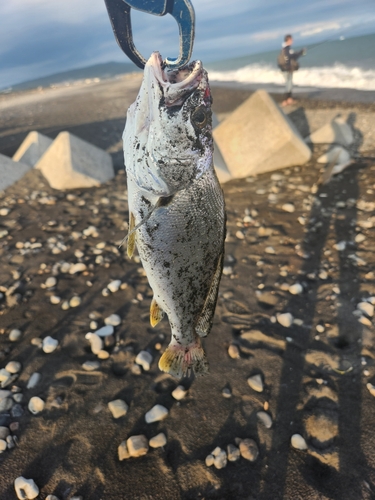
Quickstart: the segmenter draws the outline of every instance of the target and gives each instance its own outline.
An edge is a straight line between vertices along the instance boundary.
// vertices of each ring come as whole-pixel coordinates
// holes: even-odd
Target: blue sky
[[[347,37],[375,32],[375,0],[193,0],[196,16],[196,37],[193,57],[206,61],[220,60],[273,49],[280,46],[283,35],[287,32],[293,33],[297,47],[329,38],[333,39],[343,34]],[[0,88],[31,79],[70,69],[108,61],[128,61],[115,42],[103,0],[1,0],[0,5]],[[159,50],[164,57],[176,57],[178,50],[178,29],[174,19],[169,16],[159,17],[133,11],[133,23],[134,39],[137,47],[146,57],[154,50]]]

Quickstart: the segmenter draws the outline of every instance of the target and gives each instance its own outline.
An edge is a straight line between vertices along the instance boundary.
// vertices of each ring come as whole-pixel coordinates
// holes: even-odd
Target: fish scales
[[[163,312],[167,314],[173,337],[158,365],[161,369],[179,377],[191,370],[197,374],[207,373],[208,366],[200,338],[207,335],[211,329],[222,268],[225,232],[225,210],[223,194],[212,164],[212,153],[211,98],[206,74],[199,62],[192,63],[189,70],[180,75],[175,71],[172,76],[177,83],[170,83],[161,68],[161,57],[154,53],[146,65],[144,80],[136,101],[129,110],[124,136],[125,163],[128,176],[128,193],[130,217],[128,250],[131,254],[135,242],[154,297],[151,305],[150,320],[153,326],[159,322]],[[169,92],[173,106],[165,104]]]

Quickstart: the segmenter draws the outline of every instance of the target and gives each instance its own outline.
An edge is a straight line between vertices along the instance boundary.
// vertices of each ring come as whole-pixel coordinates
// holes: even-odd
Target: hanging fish
[[[160,53],[154,52],[145,66],[143,80],[137,99],[129,108],[123,137],[125,165],[127,174],[129,213],[130,218],[127,245],[127,251],[130,258],[136,245],[154,295],[151,305],[150,322],[153,327],[167,314],[172,333],[171,341],[159,362],[159,369],[179,378],[191,371],[198,375],[208,372],[208,365],[201,341],[211,330],[222,270],[223,262],[226,217],[223,193],[213,167],[213,146],[211,116],[212,101],[207,74],[200,61],[195,61],[179,69],[169,70],[165,68]]]

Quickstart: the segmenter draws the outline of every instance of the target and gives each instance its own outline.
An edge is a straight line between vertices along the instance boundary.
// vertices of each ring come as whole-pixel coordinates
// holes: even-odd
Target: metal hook
[[[193,49],[195,30],[195,16],[194,9],[190,0],[105,0],[105,1],[114,34],[118,44],[125,54],[139,67],[143,69],[147,61],[136,48],[133,41],[130,12],[132,8],[158,16],[162,16],[168,13],[174,17],[177,22],[179,29],[180,45],[178,58],[168,58],[164,61],[169,68],[178,68],[188,63]]]

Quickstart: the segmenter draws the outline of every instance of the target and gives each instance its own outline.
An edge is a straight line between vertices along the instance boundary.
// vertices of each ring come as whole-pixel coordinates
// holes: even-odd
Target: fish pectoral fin
[[[127,247],[127,254],[130,259],[133,255],[135,246],[135,236],[136,236],[135,232],[132,233],[133,230],[135,226],[135,218],[132,212],[130,212],[130,217],[128,234]]]
[[[209,333],[212,327],[214,314],[216,306],[217,299],[220,281],[223,265],[224,251],[220,256],[218,260],[217,266],[211,284],[209,291],[206,298],[205,303],[195,326],[196,332],[200,337],[206,337]]]
[[[152,327],[154,327],[162,320],[164,316],[164,312],[157,303],[155,299],[156,298],[153,298],[151,303],[150,310],[150,323]]]

